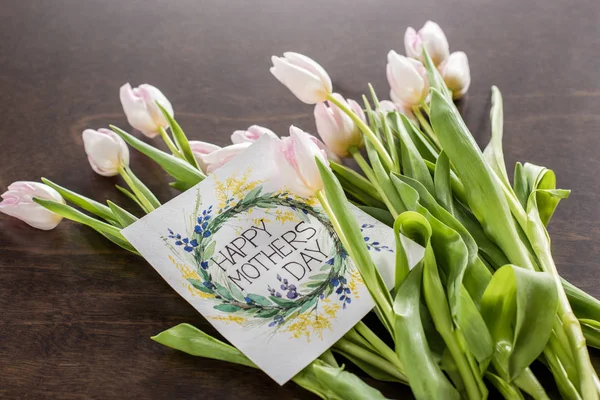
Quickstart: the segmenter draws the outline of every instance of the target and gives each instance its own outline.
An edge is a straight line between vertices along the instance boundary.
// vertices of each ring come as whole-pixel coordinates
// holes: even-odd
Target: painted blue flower
[[[335,287],[337,287],[339,285],[339,281],[337,277],[336,277],[331,280],[331,284]]]
[[[202,261],[200,264],[203,269],[205,270],[207,269],[209,265],[208,261]]]
[[[192,252],[194,249],[193,247],[189,246],[185,245],[187,246],[184,246],[184,250],[188,252]]]
[[[204,231],[202,235],[203,237],[207,237],[211,236],[211,232],[209,231]]]

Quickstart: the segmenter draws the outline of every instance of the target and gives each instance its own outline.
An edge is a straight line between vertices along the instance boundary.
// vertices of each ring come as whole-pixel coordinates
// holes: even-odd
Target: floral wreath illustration
[[[193,216],[194,225],[193,230],[187,237],[168,229],[169,235],[163,240],[172,242],[176,246],[175,250],[183,249],[183,254],[191,257],[197,273],[202,280],[187,278],[188,282],[197,290],[213,296],[217,304],[212,308],[227,313],[243,313],[244,316],[263,321],[269,321],[269,327],[280,326],[296,315],[317,309],[319,302],[334,293],[344,309],[352,303],[352,291],[345,276],[349,266],[349,257],[327,216],[302,200],[294,197],[287,192],[262,193],[262,186],[258,186],[250,191],[236,203],[233,197],[228,198],[224,207],[218,210],[217,215],[213,216],[213,205],[199,212],[199,198],[197,203],[196,212]],[[284,207],[293,210],[301,220],[308,221],[307,216],[312,216],[325,228],[333,243],[333,253],[320,268],[320,272],[309,276],[307,282],[301,286],[307,289],[301,293],[295,285],[277,275],[280,287],[276,289],[268,286],[269,296],[248,293],[244,294],[236,285],[223,285],[216,281],[211,273],[211,258],[214,254],[216,243],[213,239],[216,232],[231,219],[256,207],[266,209]],[[388,247],[375,242],[371,242],[369,237],[364,237],[368,248],[377,251],[392,251]],[[363,224],[360,231],[375,226]]]

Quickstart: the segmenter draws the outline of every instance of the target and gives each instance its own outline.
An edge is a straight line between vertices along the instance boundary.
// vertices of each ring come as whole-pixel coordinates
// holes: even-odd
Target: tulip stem
[[[149,213],[155,209],[155,208],[148,199],[144,196],[142,192],[137,186],[133,180],[126,171],[123,166],[119,166],[118,171],[121,176],[133,192],[136,197],[141,204],[142,207],[146,213]]]
[[[365,174],[367,178],[376,189],[380,196],[382,200],[389,210],[395,219],[399,214],[399,213],[388,198],[385,192],[380,185],[374,172],[362,155],[358,149],[353,145],[349,150],[355,160],[359,166]]]
[[[179,158],[185,159],[170,137],[167,133],[165,129],[161,126],[160,128],[159,126],[159,132],[162,138],[173,155]]]
[[[413,111],[419,122],[421,126],[427,135],[437,148],[438,150],[442,149],[441,145],[437,137],[428,121],[425,118],[421,110],[418,106],[414,106]]]
[[[394,170],[394,164],[392,159],[381,142],[377,136],[370,128],[360,117],[344,104],[330,94],[328,96],[328,100],[335,104],[339,108],[347,114],[360,129],[367,138],[373,145],[382,158],[382,159],[388,170]]]

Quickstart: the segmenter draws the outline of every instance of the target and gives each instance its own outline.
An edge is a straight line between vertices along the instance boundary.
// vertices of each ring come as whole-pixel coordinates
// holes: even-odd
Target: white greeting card
[[[285,383],[336,342],[371,310],[374,304],[358,272],[316,199],[302,199],[288,192],[272,156],[277,139],[265,137],[200,183],[123,230],[123,234],[172,287],[204,316],[221,334],[278,383]],[[391,229],[358,209],[353,208],[369,250],[385,282],[391,287],[394,279],[394,235]]]

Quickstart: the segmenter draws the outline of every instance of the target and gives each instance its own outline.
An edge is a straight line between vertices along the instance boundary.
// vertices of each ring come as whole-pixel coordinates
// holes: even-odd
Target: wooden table
[[[36,180],[42,175],[90,197],[128,203],[112,186],[120,180],[100,177],[89,168],[81,142],[82,129],[104,127],[111,123],[128,128],[119,103],[118,90],[123,83],[150,83],[160,87],[173,103],[178,120],[191,138],[227,145],[231,131],[255,124],[265,125],[285,136],[290,123],[314,131],[311,107],[300,103],[269,74],[270,56],[291,50],[307,54],[320,62],[331,73],[336,90],[357,99],[371,81],[382,98],[388,97],[385,75],[386,54],[391,48],[403,52],[403,31],[408,25],[419,27],[429,18],[441,24],[454,50],[464,50],[469,56],[473,80],[469,96],[460,106],[478,142],[487,143],[490,86],[495,84],[503,91],[505,102],[505,152],[508,164],[524,159],[556,170],[560,186],[574,190],[571,198],[560,206],[550,227],[555,258],[564,277],[599,297],[600,219],[600,112],[600,4],[597,0],[536,2],[525,6],[520,0],[451,2],[428,0],[409,2],[286,1],[112,0],[4,0],[0,5],[1,28],[0,55],[0,185],[2,189],[15,180]],[[186,355],[153,343],[148,337],[179,323],[188,322],[214,334],[208,323],[178,296],[145,261],[112,245],[90,229],[65,221],[51,233],[35,230],[18,221],[0,215],[0,398],[106,399],[135,398],[261,399],[265,398],[310,399],[314,397],[292,383],[280,387],[259,371]],[[132,152],[132,168],[164,202],[177,193],[165,187],[168,179],[154,163]],[[392,398],[410,398],[409,389],[370,381]]]

